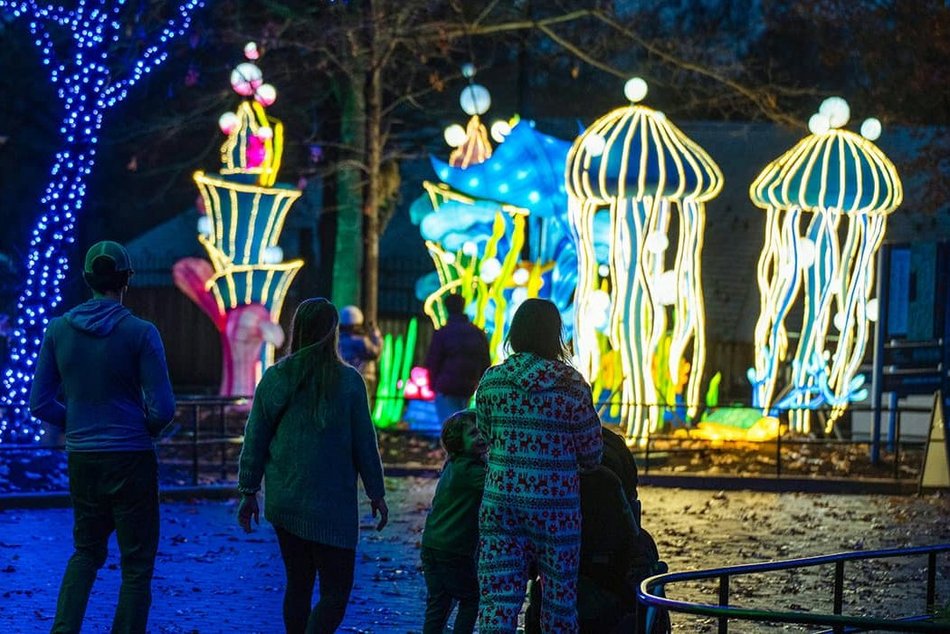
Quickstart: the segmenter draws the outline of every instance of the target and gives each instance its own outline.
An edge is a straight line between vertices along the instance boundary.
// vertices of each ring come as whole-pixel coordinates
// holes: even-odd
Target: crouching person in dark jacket
[[[40,351],[30,398],[32,415],[65,431],[71,499],[74,511],[74,552],[67,566],[60,589],[52,632],[79,632],[94,581],[107,556],[107,542],[115,530],[121,555],[122,583],[111,631],[145,633],[151,600],[150,588],[159,538],[159,509],[156,455],[153,440],[173,418],[175,406],[160,335],[154,325],[136,317],[121,304],[133,271],[127,251],[119,243],[104,241],[91,246],[85,258],[84,277],[94,297],[49,323]],[[65,399],[57,400],[60,389]]]

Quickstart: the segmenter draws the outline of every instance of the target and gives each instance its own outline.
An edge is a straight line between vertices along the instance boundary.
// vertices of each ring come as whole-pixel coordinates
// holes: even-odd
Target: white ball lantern
[[[470,241],[466,241],[462,246],[462,253],[467,256],[471,257],[477,255],[478,251],[478,248],[475,242]]]
[[[463,89],[459,98],[459,102],[462,109],[467,115],[474,116],[484,114],[491,107],[491,98],[488,89],[481,85],[477,84],[471,84]]]
[[[816,256],[816,248],[814,242],[808,238],[803,238],[799,240],[797,252],[800,267],[804,269],[809,268],[814,263]]]
[[[611,301],[609,293],[599,289],[592,292],[589,299],[591,310],[601,312],[610,310]]]
[[[527,289],[523,287],[518,287],[513,290],[511,295],[511,299],[510,308],[515,311],[528,297],[527,293]]]
[[[880,137],[882,130],[882,125],[879,119],[871,117],[865,120],[862,124],[860,130],[861,136],[871,141],[875,141]]]
[[[591,294],[586,317],[594,329],[603,332],[608,328],[610,321],[610,306],[611,302],[609,294],[605,291],[601,290],[597,290]]]
[[[459,147],[465,143],[467,137],[465,129],[460,124],[453,124],[445,128],[444,133],[444,138],[447,144],[451,147]]]
[[[218,121],[219,127],[224,134],[229,135],[236,129],[240,122],[238,116],[233,112],[226,112],[220,116]]]
[[[508,122],[502,120],[498,120],[493,122],[490,129],[492,139],[498,143],[502,143],[511,131],[511,127]]]
[[[247,43],[244,47],[243,51],[246,59],[251,60],[256,60],[260,57],[260,53],[256,43],[252,41]]]
[[[599,156],[603,153],[606,147],[606,140],[601,134],[591,134],[586,136],[583,145],[587,153],[594,157]]]
[[[481,280],[487,284],[493,283],[499,276],[502,270],[502,266],[499,260],[495,258],[487,258],[480,263],[479,270],[479,276]]]
[[[266,264],[278,264],[282,262],[284,258],[284,256],[282,248],[278,246],[273,246],[265,248],[263,255],[263,262]]]
[[[840,97],[830,97],[823,101],[819,109],[819,113],[828,116],[830,128],[840,128],[847,124],[850,117],[850,108],[846,100]]]
[[[200,235],[206,236],[210,236],[211,232],[211,222],[210,218],[206,215],[202,215],[197,222],[197,230]]]
[[[524,268],[520,268],[513,272],[512,277],[512,281],[519,286],[523,286],[527,284],[530,278],[530,274],[528,270]]]
[[[231,85],[235,92],[243,96],[251,96],[263,83],[262,73],[257,66],[249,62],[245,62],[237,66],[232,72],[230,78]]]
[[[462,76],[469,79],[473,77],[476,73],[476,69],[474,64],[470,63],[466,63],[461,66],[461,70]]]
[[[647,237],[645,241],[645,249],[649,252],[655,254],[660,254],[666,251],[669,245],[669,238],[663,231],[652,231]]]
[[[657,280],[657,286],[656,291],[658,295],[658,300],[661,305],[668,306],[675,304],[678,296],[678,281],[675,271],[669,270],[662,273]]]
[[[265,83],[258,87],[254,94],[255,100],[264,107],[268,107],[274,103],[276,99],[276,90],[273,85]]]
[[[827,115],[820,113],[816,113],[810,117],[808,124],[809,131],[813,134],[825,134],[831,127],[830,121]]]
[[[642,101],[646,96],[648,92],[648,85],[641,77],[633,77],[625,83],[624,90],[624,95],[630,102],[635,103]]]
[[[272,139],[274,135],[273,129],[267,126],[261,126],[256,132],[255,137],[256,135],[259,139],[266,140]]]

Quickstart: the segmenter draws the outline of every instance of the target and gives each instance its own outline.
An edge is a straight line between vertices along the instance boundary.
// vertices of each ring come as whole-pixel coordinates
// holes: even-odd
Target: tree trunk
[[[368,323],[378,324],[378,285],[380,224],[379,218],[382,152],[381,128],[382,124],[382,79],[375,30],[376,20],[381,18],[376,12],[375,3],[371,1],[369,56],[370,71],[367,89],[366,116],[366,164],[368,180],[364,202],[365,227],[364,236],[364,280],[363,309]]]
[[[366,148],[365,128],[366,120],[365,88],[360,81],[366,75],[353,71],[341,79],[340,95],[342,116],[340,134],[341,148],[337,173],[337,231],[333,269],[332,300],[338,308],[348,305],[356,305],[360,303],[363,228],[362,219],[364,206],[363,179],[360,167]]]

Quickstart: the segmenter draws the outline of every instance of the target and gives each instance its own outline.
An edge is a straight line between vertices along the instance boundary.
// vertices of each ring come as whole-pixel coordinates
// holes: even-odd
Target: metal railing
[[[232,471],[236,470],[237,454],[243,442],[244,421],[250,408],[251,399],[247,397],[180,396],[176,398],[179,414],[157,443],[157,448],[164,464],[169,464],[173,461],[190,460],[191,485],[199,485],[202,472],[216,472],[218,481],[227,481]]]
[[[204,482],[232,481],[236,475],[237,459],[243,438],[243,431],[250,405],[249,397],[177,396],[178,410],[175,419],[157,443],[161,463],[177,471],[177,481],[194,485]],[[640,463],[641,474],[647,475],[656,470],[656,463],[678,453],[709,456],[716,452],[723,452],[730,448],[736,451],[754,451],[761,458],[770,453],[770,464],[755,471],[747,469],[743,475],[772,473],[778,478],[803,474],[790,472],[785,450],[792,446],[816,448],[870,446],[870,441],[828,438],[811,438],[780,435],[768,441],[713,441],[647,432],[639,445],[634,447],[634,453]],[[887,462],[877,471],[885,476],[889,473],[893,481],[917,479],[916,462],[922,456],[923,440],[905,440],[902,435],[901,415],[908,412],[929,413],[930,409],[917,407],[900,407],[895,411],[896,423]],[[0,451],[63,450],[62,444],[46,443],[0,444]],[[850,412],[871,412],[870,407],[854,406]],[[772,461],[775,467],[770,471]]]
[[[649,474],[658,453],[690,453],[717,451],[726,446],[755,446],[765,448],[773,447],[774,475],[778,478],[788,475],[783,465],[783,449],[795,446],[834,447],[866,446],[871,457],[874,440],[870,437],[866,440],[856,440],[852,438],[845,438],[794,436],[786,432],[777,434],[772,440],[719,439],[714,441],[672,434],[651,432],[647,429],[640,442],[635,447],[635,454],[642,459],[643,474]],[[927,438],[923,437],[908,440],[903,437],[902,415],[907,413],[930,414],[931,408],[915,406],[899,406],[893,409],[885,407],[880,409],[894,419],[895,423],[886,442],[886,447],[890,456],[890,475],[893,480],[901,480],[901,468],[909,453],[922,453]],[[862,413],[874,414],[874,407],[853,404],[845,413],[849,416]],[[744,405],[719,406],[715,409],[752,409]],[[808,409],[810,414],[821,414],[828,410]],[[784,410],[778,416],[786,416],[797,410]],[[664,451],[658,452],[657,446],[664,446]],[[700,449],[687,447],[689,445],[699,445]],[[674,408],[667,405],[659,405],[659,407]],[[913,473],[908,479],[918,477]],[[881,472],[886,473],[882,466]]]
[[[842,553],[772,562],[757,563],[686,572],[675,572],[656,575],[645,579],[638,590],[638,601],[647,608],[664,609],[672,613],[683,613],[716,618],[719,634],[727,634],[730,620],[829,626],[834,634],[872,630],[910,632],[950,632],[950,622],[935,622],[937,568],[937,556],[950,551],[950,543],[930,546]],[[927,556],[925,613],[893,619],[843,615],[843,596],[846,562],[910,556]],[[744,608],[730,605],[730,580],[737,576],[834,564],[832,591],[832,613],[776,611]],[[666,597],[666,589],[673,583],[699,580],[718,580],[718,605],[675,600]]]

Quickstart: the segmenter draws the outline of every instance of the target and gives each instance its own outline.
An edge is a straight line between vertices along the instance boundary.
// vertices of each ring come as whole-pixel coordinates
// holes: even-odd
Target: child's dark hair
[[[464,450],[464,432],[467,426],[472,425],[476,425],[476,417],[475,410],[469,409],[465,409],[457,412],[448,417],[444,422],[441,434],[441,443],[443,448],[451,458],[458,455]]]

